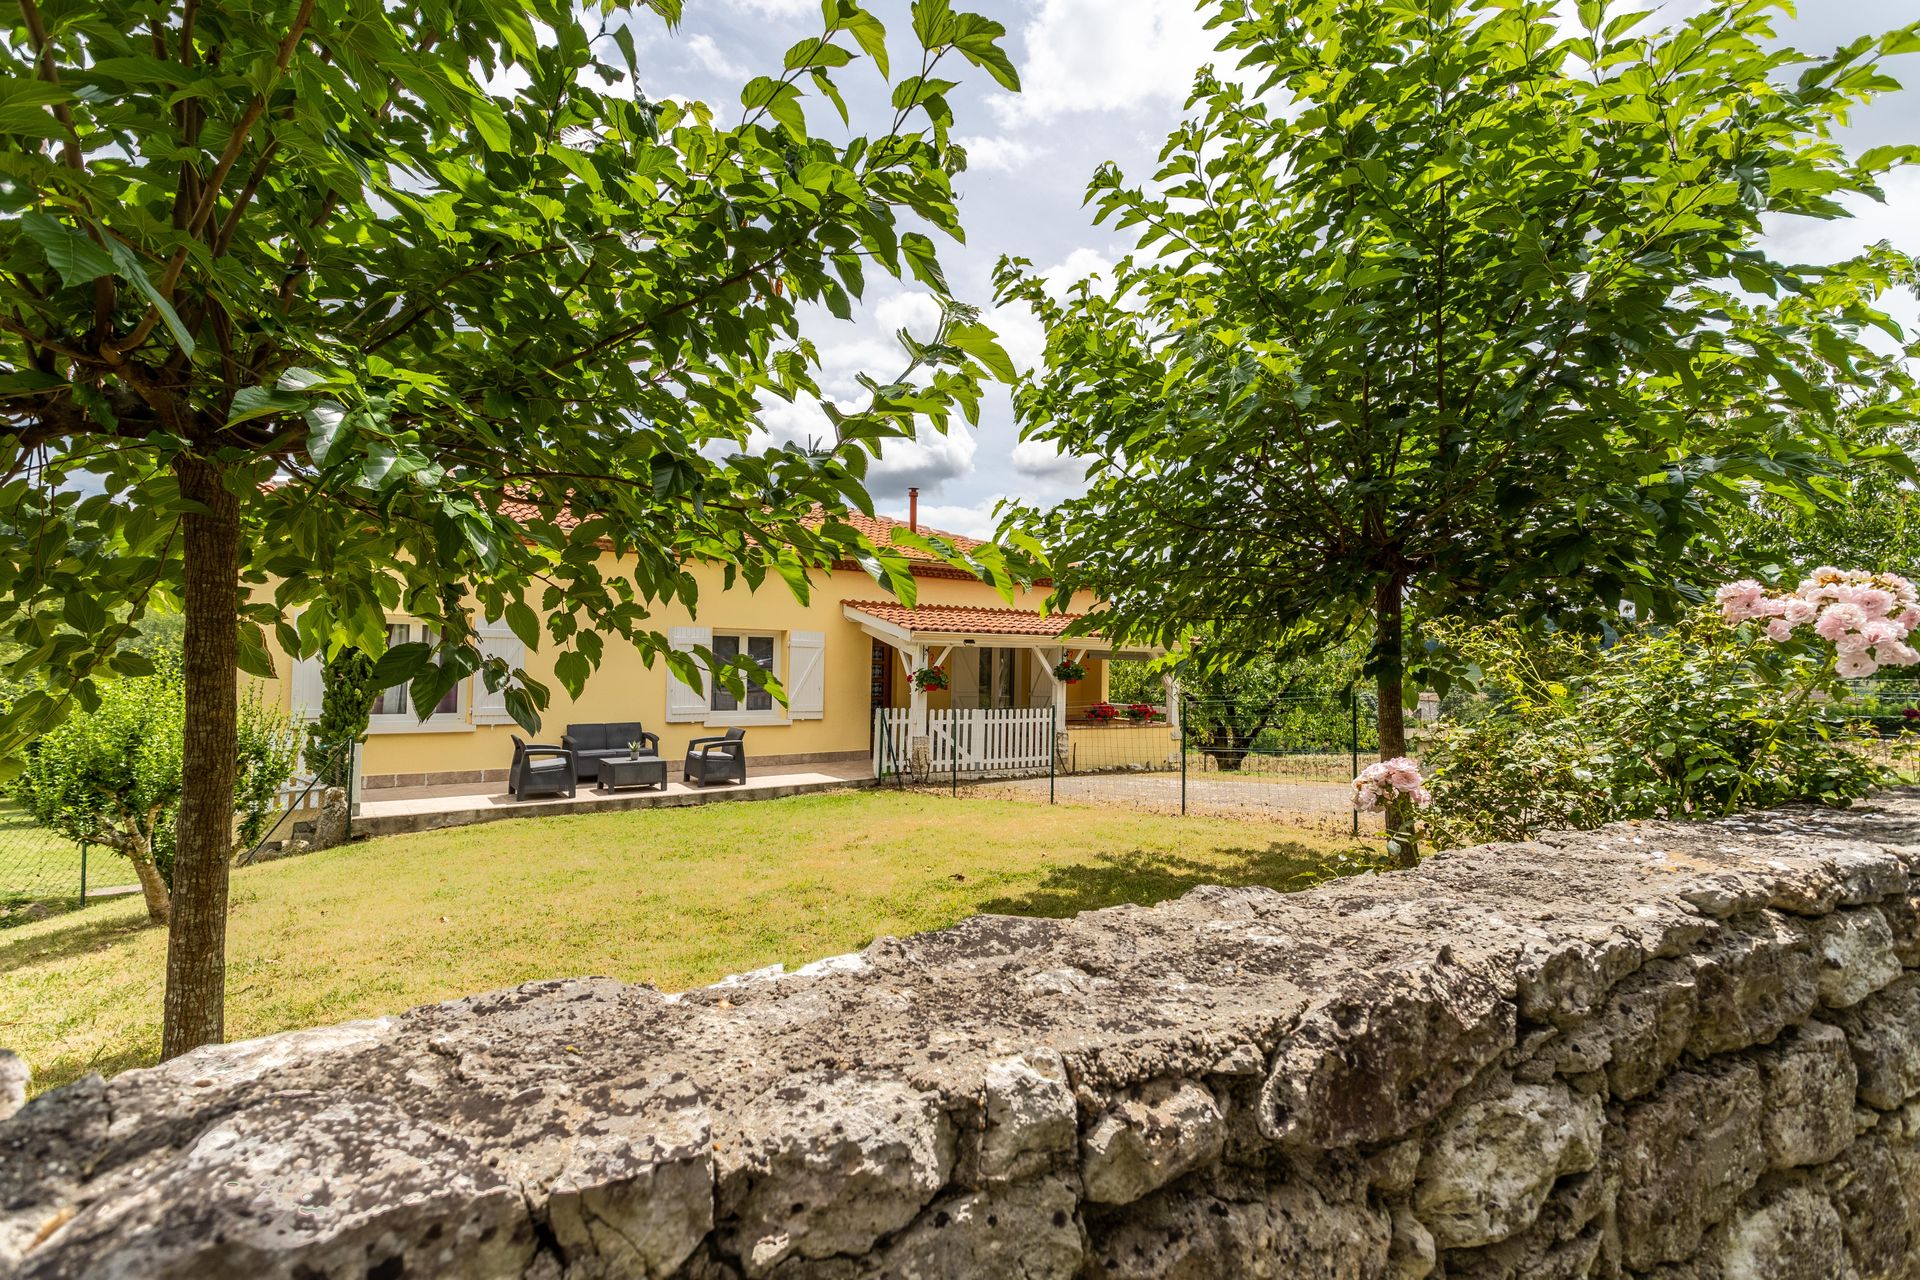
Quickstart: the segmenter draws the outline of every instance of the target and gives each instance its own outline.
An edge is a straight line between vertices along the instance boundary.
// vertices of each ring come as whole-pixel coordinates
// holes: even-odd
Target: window
[[[1014,649],[981,648],[978,652],[978,706],[982,708],[1007,708],[1014,706],[1016,685],[1015,674],[1019,651]]]
[[[409,721],[418,722],[412,711],[408,686],[402,684],[382,690],[375,698],[370,714],[376,717],[404,717]],[[425,624],[390,623],[387,628],[389,646],[417,642],[430,642],[433,636]],[[444,694],[433,710],[433,715],[457,715],[460,710],[460,684],[455,685]]]
[[[721,664],[744,656],[755,662],[765,671],[773,672],[775,664],[775,641],[772,635],[762,635],[715,633],[712,639],[711,650]],[[774,706],[772,694],[748,681],[743,702],[715,680],[708,680],[709,708],[716,712],[773,712]]]

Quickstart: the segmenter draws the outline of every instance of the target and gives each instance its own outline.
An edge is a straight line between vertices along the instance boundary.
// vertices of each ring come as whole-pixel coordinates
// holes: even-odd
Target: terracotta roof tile
[[[984,634],[1032,637],[1058,637],[1072,624],[1086,615],[1070,613],[1042,614],[1038,611],[953,605],[926,605],[908,606],[892,600],[842,600],[843,606],[911,632]],[[1075,639],[1098,639],[1088,635]]]
[[[893,543],[893,529],[908,527],[908,522],[887,516],[868,517],[861,513],[850,511],[842,514],[841,520],[879,546],[891,549],[910,561],[928,562],[944,565],[942,561],[917,547],[897,546]],[[543,509],[537,504],[519,497],[503,497],[498,504],[499,512],[518,522],[524,523],[540,517]],[[931,528],[923,524],[918,531],[944,540],[959,550],[969,552],[983,545],[982,540]],[[570,509],[561,511],[555,518],[555,523],[563,530],[571,530],[581,522]],[[825,516],[817,511],[806,522],[815,527],[824,522]]]

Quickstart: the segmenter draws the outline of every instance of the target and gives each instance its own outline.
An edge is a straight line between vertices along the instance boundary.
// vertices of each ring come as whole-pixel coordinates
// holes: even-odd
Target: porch
[[[844,613],[874,644],[871,706],[874,777],[903,772],[946,774],[1014,774],[1068,766],[1075,734],[1100,733],[1111,745],[1125,734],[1141,740],[1128,746],[1144,752],[1141,765],[1165,762],[1178,735],[1178,698],[1171,678],[1166,678],[1166,719],[1155,726],[1110,727],[1087,722],[1087,709],[1107,701],[1108,662],[1158,657],[1156,647],[1113,645],[1096,632],[1073,633],[1086,615],[952,605],[907,606],[895,601],[842,601]],[[946,688],[922,689],[915,675],[930,668],[942,671]],[[1083,668],[1078,680],[1062,677],[1062,666]]]
[[[562,816],[583,813],[771,799],[866,784],[872,777],[865,762],[823,763],[801,767],[750,770],[746,783],[697,787],[671,780],[664,791],[645,789],[600,792],[591,783],[580,786],[575,797],[547,796],[518,800],[506,794],[504,784],[453,784],[373,790],[357,803],[351,829],[357,837],[424,831],[514,818]]]

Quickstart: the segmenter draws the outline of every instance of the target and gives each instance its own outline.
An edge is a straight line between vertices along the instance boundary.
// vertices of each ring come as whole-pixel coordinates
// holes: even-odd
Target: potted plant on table
[[[943,690],[949,688],[949,679],[944,666],[930,665],[914,672],[913,681],[916,688],[923,691]]]
[[[1077,684],[1086,677],[1086,670],[1081,663],[1071,658],[1064,658],[1051,669],[1055,679],[1069,685]]]
[[[631,741],[627,744],[629,749],[630,759],[637,760],[641,758],[643,743],[639,741]]]

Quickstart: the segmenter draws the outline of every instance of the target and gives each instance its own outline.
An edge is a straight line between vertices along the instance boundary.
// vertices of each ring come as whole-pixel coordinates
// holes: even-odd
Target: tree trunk
[[[1377,700],[1377,728],[1381,761],[1405,755],[1403,598],[1404,579],[1397,573],[1384,580],[1377,589],[1375,602],[1376,628],[1375,653]],[[1386,807],[1386,826],[1389,838],[1389,850],[1399,867],[1410,867],[1418,864],[1411,799],[1390,789]]]
[[[183,516],[185,729],[181,801],[178,809],[172,920],[169,933],[162,1055],[165,1059],[223,1039],[224,953],[237,749],[237,587],[240,552],[239,504],[215,462],[182,454],[173,464],[184,497],[206,509]]]
[[[130,839],[129,844],[123,851],[133,866],[143,894],[151,923],[166,926],[170,922],[171,906],[169,891],[165,882],[153,860],[150,846],[144,838],[136,836]]]

